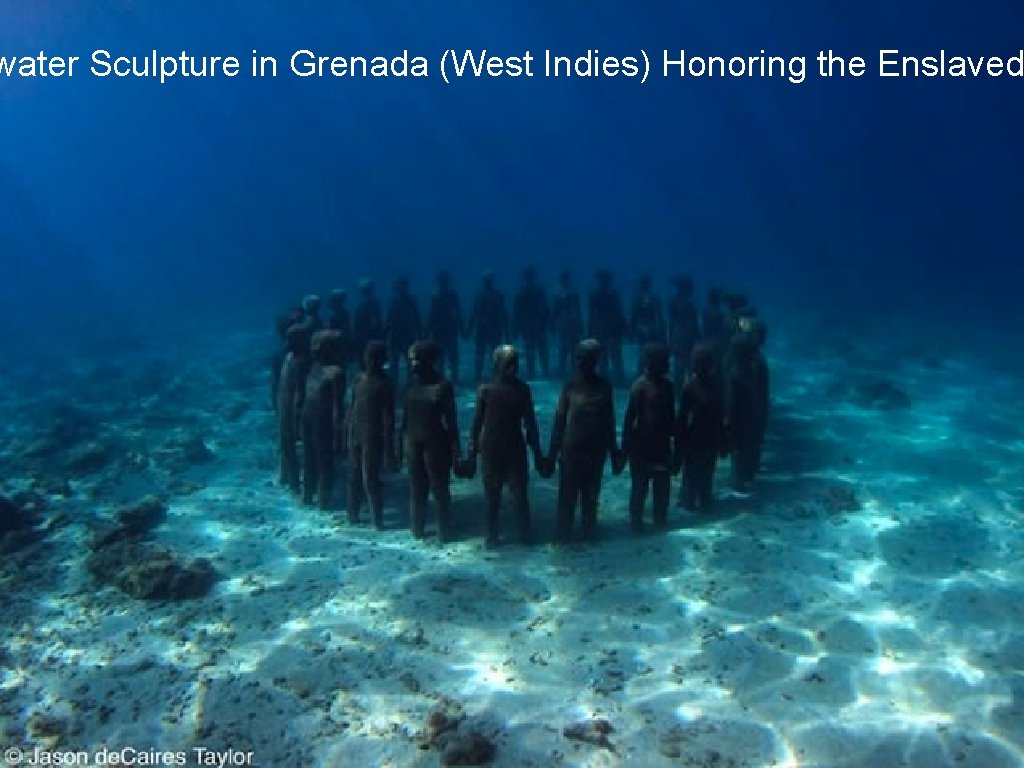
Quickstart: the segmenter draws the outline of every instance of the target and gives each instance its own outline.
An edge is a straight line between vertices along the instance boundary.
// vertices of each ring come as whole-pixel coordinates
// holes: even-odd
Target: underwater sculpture
[[[304,501],[329,504],[330,487],[319,488],[334,460],[331,449],[348,448],[347,506],[350,521],[358,523],[361,507],[369,500],[374,526],[383,527],[382,472],[408,458],[412,531],[419,538],[425,534],[426,501],[433,495],[438,507],[438,535],[443,542],[450,538],[451,478],[472,479],[482,462],[488,548],[500,541],[500,503],[506,485],[511,493],[519,541],[531,541],[527,449],[533,453],[534,470],[544,479],[560,469],[556,540],[571,539],[576,507],[580,506],[584,538],[596,536],[597,503],[605,461],[610,457],[615,475],[630,465],[630,522],[634,530],[641,530],[648,496],[652,496],[654,528],[666,528],[672,475],[682,471],[679,506],[702,511],[713,505],[713,479],[717,458],[732,455],[733,487],[747,491],[759,470],[769,402],[768,364],[761,350],[766,338],[765,326],[745,295],[710,289],[701,329],[690,277],[677,275],[666,326],[652,277],[642,278],[628,324],[609,269],[596,271],[598,285],[590,295],[590,325],[612,340],[613,371],[620,366],[623,339],[666,338],[666,342],[645,342],[639,356],[641,374],[633,384],[624,417],[621,450],[616,445],[612,384],[600,371],[608,361],[605,345],[591,337],[572,348],[574,373],[561,389],[547,455],[542,453],[531,391],[520,376],[522,351],[501,341],[509,332],[504,296],[495,286],[493,271],[484,271],[469,322],[462,326],[459,299],[447,270],[440,270],[424,326],[405,277],[398,277],[385,326],[370,278],[360,281],[361,302],[354,324],[363,334],[376,328],[391,335],[392,344],[371,339],[360,362],[368,375],[356,377],[342,437],[328,450],[322,450],[311,426],[301,418],[303,401],[328,385],[317,375],[290,396],[276,392],[275,405],[292,408],[298,427],[290,433],[292,419],[278,415],[283,483],[296,492],[304,487],[297,466],[301,429],[307,429]],[[544,367],[548,333],[558,336],[560,368],[566,347],[583,332],[581,301],[566,269],[558,275],[560,288],[549,305],[535,269],[526,267],[514,305],[512,329]],[[459,333],[473,335],[476,371],[482,368],[482,355],[493,345],[494,377],[479,388],[467,456],[459,456],[454,381],[446,380],[440,368],[442,357],[457,376]],[[319,300],[312,296],[280,318],[296,321],[283,350],[290,356],[289,379],[309,375],[308,333],[319,313]],[[415,331],[431,338],[408,347],[409,385],[405,388],[401,438],[394,442],[396,387],[387,370],[388,353]],[[333,365],[340,368],[357,335],[346,346],[343,328],[349,323],[345,289],[331,291],[329,327]],[[670,366],[679,377],[673,384]]]
[[[668,341],[672,356],[673,367],[672,374],[678,386],[681,387],[690,368],[690,362],[693,349],[700,339],[701,334],[697,311],[693,301],[693,280],[685,276],[678,276],[672,281],[676,292],[669,302],[668,317]]]
[[[602,373],[606,373],[610,367],[612,379],[616,386],[625,386],[622,343],[628,330],[620,293],[613,285],[611,271],[607,269],[599,269],[596,273],[597,286],[592,290],[588,298],[588,335],[599,342],[604,353],[599,363]]]
[[[335,477],[336,457],[341,448],[341,431],[344,418],[345,372],[343,366],[342,337],[339,331],[326,330],[313,333],[311,344],[312,364],[306,377],[302,416],[304,476],[303,481],[303,503],[311,504],[316,500],[320,509],[328,509],[332,500]]]
[[[667,375],[669,368],[669,348],[663,344],[646,344],[642,352],[643,373],[632,385],[623,421],[622,436],[622,450],[629,462],[631,482],[629,508],[631,526],[635,532],[642,528],[644,508],[649,490],[652,494],[654,527],[658,529],[666,528],[670,493],[671,476],[677,435],[673,386]]]
[[[616,446],[614,403],[611,383],[597,371],[602,349],[597,339],[586,339],[577,346],[575,358],[576,373],[563,387],[558,400],[548,456],[548,462],[559,461],[559,478],[556,541],[565,542],[571,538],[577,504],[581,510],[583,537],[589,539],[596,538],[598,503],[605,461],[611,456],[615,474],[621,473],[624,461]]]
[[[732,468],[732,485],[737,490],[744,491],[749,489],[759,469],[770,401],[768,365],[760,351],[765,338],[765,325],[759,320],[750,316],[742,316],[730,347],[725,370],[725,409]]]
[[[271,391],[270,396],[272,408],[276,411],[278,404],[278,390],[282,365],[289,351],[287,340],[287,334],[290,327],[303,324],[304,314],[302,308],[294,308],[278,315],[275,319],[275,327],[279,342],[278,346],[271,357],[270,371]]]
[[[390,361],[390,372],[397,386],[399,380],[400,362],[405,356],[409,346],[423,335],[423,327],[420,312],[414,296],[410,292],[408,278],[400,277],[394,281],[392,297],[387,310],[385,327]]]
[[[311,335],[324,328],[324,323],[320,315],[320,311],[322,304],[321,297],[315,294],[311,294],[304,297],[302,304],[304,315],[304,322]]]
[[[448,270],[440,270],[437,275],[437,288],[431,298],[426,321],[426,336],[437,343],[441,352],[441,362],[453,384],[457,385],[459,380],[459,338],[463,323],[460,298],[458,294],[451,286],[451,276]]]
[[[644,275],[639,279],[638,287],[631,304],[629,323],[629,332],[632,341],[640,346],[650,343],[664,343],[666,336],[666,325],[661,300],[653,291],[651,275]]]
[[[474,300],[473,306],[464,331],[464,337],[474,339],[474,380],[479,384],[482,380],[484,358],[509,337],[508,316],[504,295],[494,284],[494,272],[486,269],[481,278],[481,283]]]
[[[351,314],[347,305],[347,291],[343,289],[333,289],[328,300],[330,314],[325,323],[325,328],[336,331],[341,335],[341,350],[343,357],[343,367],[347,369],[354,360],[357,364],[362,354],[362,349],[354,349],[352,335]]]
[[[360,300],[354,312],[352,322],[352,342],[355,350],[365,350],[367,344],[373,340],[386,338],[386,332],[383,314],[380,304],[374,293],[374,282],[368,278],[363,278],[359,284]]]
[[[432,495],[436,506],[438,539],[442,544],[450,540],[451,528],[450,512],[451,508],[450,480],[452,467],[460,458],[458,429],[453,386],[437,371],[438,345],[430,341],[418,341],[409,349],[410,379],[404,394],[404,407],[401,431],[404,457],[408,464],[410,495],[410,524],[413,535],[417,538],[425,537],[426,508],[428,497]]]
[[[532,453],[535,467],[541,468],[545,466],[532,396],[529,386],[518,377],[519,357],[516,347],[503,345],[494,350],[494,379],[479,388],[470,436],[469,455],[474,458],[479,454],[482,459],[487,525],[486,543],[488,547],[497,546],[499,539],[502,489],[507,486],[510,492],[520,543],[532,542],[528,490],[528,474],[527,447]]]
[[[563,270],[558,276],[559,288],[552,300],[551,312],[552,324],[557,340],[558,357],[557,364],[558,375],[565,377],[569,375],[573,367],[573,358],[576,346],[581,341],[584,326],[580,295],[572,285],[570,270]]]
[[[286,334],[287,353],[281,367],[277,396],[277,413],[280,467],[279,482],[297,494],[300,490],[301,482],[297,445],[300,432],[300,417],[305,390],[305,380],[310,364],[310,332],[304,324],[290,326]]]
[[[713,486],[714,471],[719,455],[724,455],[727,447],[725,419],[718,369],[716,346],[706,342],[695,347],[692,356],[692,372],[681,393],[678,410],[678,456],[676,464],[681,466],[683,472],[679,506],[691,511],[708,511],[714,503]]]
[[[384,370],[387,354],[386,345],[380,339],[367,343],[363,358],[363,370],[357,374],[353,386],[345,427],[346,450],[348,461],[347,512],[349,522],[358,523],[363,500],[369,500],[373,525],[378,529],[383,527],[383,498],[381,476],[384,467],[397,465],[394,442],[395,410],[393,383]]]
[[[512,337],[522,340],[527,379],[535,379],[538,360],[541,375],[547,379],[549,367],[548,333],[551,321],[550,309],[547,297],[543,287],[538,280],[536,269],[531,267],[523,270],[522,284],[514,299],[512,327]]]

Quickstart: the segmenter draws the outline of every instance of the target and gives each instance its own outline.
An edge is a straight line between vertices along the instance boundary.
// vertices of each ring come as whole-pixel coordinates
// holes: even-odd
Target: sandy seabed
[[[1024,379],[1003,364],[872,342],[809,346],[808,335],[777,333],[771,339],[775,402],[763,477],[749,497],[725,492],[726,466],[719,468],[719,509],[704,517],[672,510],[667,534],[633,535],[627,524],[628,477],[607,477],[601,497],[601,543],[552,547],[555,480],[532,482],[534,525],[543,543],[483,550],[480,480],[454,482],[458,540],[446,547],[410,538],[404,474],[388,478],[385,532],[345,523],[345,513],[305,509],[274,484],[273,419],[267,406],[265,337],[234,335],[202,353],[169,347],[112,364],[6,371],[0,402],[4,494],[37,493],[46,535],[3,556],[0,710],[4,747],[97,751],[101,748],[251,750],[255,766],[438,766],[441,752],[422,743],[430,712],[440,707],[460,714],[459,732],[480,732],[496,745],[495,766],[1024,766]],[[118,506],[153,492],[169,502],[168,518],[151,536],[155,544],[211,560],[223,577],[208,597],[180,602],[144,602],[95,584],[84,566],[91,532],[107,523]],[[41,463],[23,456],[58,418],[79,423],[75,438],[100,446],[96,463],[77,473],[66,469],[72,446]],[[566,738],[563,728],[596,717],[612,727],[603,745]],[[547,440],[558,384],[533,382],[542,432]],[[871,398],[891,385],[912,398],[910,408]],[[468,428],[474,393],[460,389],[460,427]],[[213,453],[207,462],[190,461],[197,439]]]

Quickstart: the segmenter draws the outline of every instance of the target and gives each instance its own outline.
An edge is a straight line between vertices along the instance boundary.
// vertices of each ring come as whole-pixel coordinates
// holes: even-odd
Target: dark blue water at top
[[[487,48],[503,55],[547,49],[575,57],[591,49],[618,56],[683,48],[693,54],[813,56],[823,47],[875,61],[879,47],[920,54],[1016,55],[1023,12],[1008,5],[919,2],[836,7],[807,2],[768,5],[748,0],[727,5],[673,3],[409,2],[277,4],[275,8],[249,3],[49,2],[0,4],[0,55],[47,53],[87,56],[97,47],[132,56],[150,52],[236,55],[247,66],[251,49],[286,60],[299,47],[328,55],[425,55],[431,60],[429,79],[296,78],[282,71],[276,79],[140,80],[92,78],[0,80],[0,330],[7,339],[93,338],[123,324],[172,327],[183,316],[265,322],[275,309],[308,291],[353,284],[359,276],[407,274],[425,292],[437,265],[451,266],[468,289],[483,266],[493,266],[507,286],[526,263],[538,263],[548,277],[569,264],[586,286],[594,266],[611,265],[626,288],[641,269],[665,277],[680,270],[790,304],[911,313],[930,309],[983,322],[1005,321],[1024,283],[1020,214],[1024,201],[1020,78],[823,80],[745,79],[489,79],[443,84],[437,62],[443,49]]]

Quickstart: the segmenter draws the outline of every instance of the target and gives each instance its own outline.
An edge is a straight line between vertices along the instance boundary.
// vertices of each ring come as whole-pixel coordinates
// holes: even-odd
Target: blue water
[[[837,9],[803,1],[780,9],[744,1],[725,9],[660,2],[638,8],[622,3],[434,3],[275,9],[234,2],[178,5],[4,2],[0,11],[0,52],[89,55],[97,47],[132,56],[151,52],[237,55],[246,67],[250,50],[279,57],[282,71],[291,52],[304,47],[323,54],[424,54],[432,67],[428,79],[271,79],[141,80],[90,77],[83,68],[73,79],[4,80],[1,104],[0,190],[1,328],[91,333],[117,322],[167,323],[185,308],[252,318],[311,289],[353,284],[358,275],[408,273],[423,290],[436,263],[448,264],[471,286],[481,266],[490,265],[507,281],[528,261],[551,273],[561,266],[613,265],[625,281],[641,268],[665,276],[679,269],[790,303],[883,307],[904,313],[954,301],[960,315],[1007,301],[1023,283],[1019,215],[1022,206],[1019,79],[810,79],[799,85],[778,79],[529,79],[461,80],[447,87],[437,65],[443,49],[487,48],[504,55],[548,49],[575,56],[592,49],[619,56],[684,48],[692,54],[813,56],[822,47],[873,60],[880,46],[929,55],[942,47],[971,55],[1016,53],[1019,12],[1001,4],[910,3]]]
[[[414,736],[442,696],[457,700],[500,745],[497,765],[1021,765],[1024,758],[1022,385],[1024,152],[1020,144],[1023,79],[806,79],[487,79],[443,83],[438,65],[444,49],[628,56],[685,48],[690,55],[863,55],[873,68],[880,47],[917,55],[1019,55],[1024,11],[1005,3],[911,2],[838,6],[823,3],[519,2],[183,3],[0,0],[0,55],[81,55],[75,78],[0,78],[0,496],[36,499],[46,535],[0,566],[0,737],[18,745],[43,741],[49,712],[71,733],[64,746],[258,747],[260,765],[436,765]],[[672,509],[669,534],[637,538],[628,531],[628,477],[605,477],[599,547],[548,549],[558,480],[530,480],[541,545],[483,553],[480,480],[453,484],[459,539],[447,549],[410,540],[405,474],[388,476],[384,533],[373,532],[299,505],[273,482],[276,469],[266,378],[274,313],[307,295],[375,277],[382,300],[401,274],[425,300],[438,267],[450,267],[466,301],[486,267],[509,292],[532,264],[548,286],[565,266],[585,292],[597,267],[610,267],[627,303],[638,276],[694,275],[700,298],[711,284],[748,293],[768,322],[774,400],[763,473],[751,497],[726,494],[727,466],[720,466],[721,515],[694,522]],[[94,584],[82,564],[92,532],[146,492],[164,495],[171,509],[154,542],[213,561],[224,577],[209,597],[182,605],[142,603]],[[246,71],[251,50],[279,58],[279,77],[156,81],[90,77],[87,58],[98,47],[119,55],[237,55]],[[325,55],[426,55],[428,79],[294,78],[286,61],[300,47]],[[562,726],[597,715],[611,718],[621,753],[563,739]],[[543,441],[548,437],[560,382],[532,382]],[[861,395],[893,385],[912,405],[880,410]],[[94,444],[104,450],[98,470],[68,470]],[[464,442],[475,393],[458,390]],[[193,464],[188,453],[198,445],[213,457]]]

